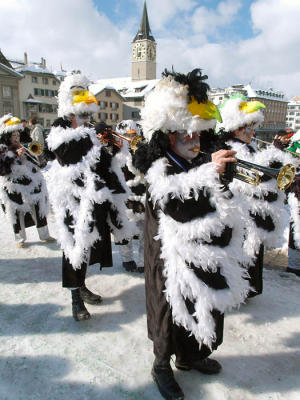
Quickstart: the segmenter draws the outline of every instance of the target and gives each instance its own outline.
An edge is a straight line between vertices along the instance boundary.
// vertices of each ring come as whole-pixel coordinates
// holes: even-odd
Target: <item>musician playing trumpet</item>
[[[260,184],[256,186],[234,179],[229,186],[231,190],[249,212],[249,216],[246,228],[243,249],[253,260],[247,267],[252,290],[250,297],[263,293],[263,267],[264,247],[273,248],[282,247],[283,235],[288,217],[284,207],[285,192],[279,192],[275,180],[261,173]],[[220,107],[223,122],[217,125],[218,139],[228,147],[236,151],[237,158],[262,166],[274,168],[279,168],[291,162],[291,157],[272,146],[265,150],[259,152],[256,143],[252,141],[255,134],[255,128],[264,121],[263,110],[266,106],[258,101],[249,101],[244,97],[240,95],[227,99]]]
[[[26,235],[25,228],[36,225],[40,240],[47,242],[55,241],[49,234],[47,223],[47,215],[49,210],[48,199],[48,195],[45,181],[40,171],[37,158],[24,147],[20,143],[20,134],[23,130],[23,126],[18,118],[9,114],[4,116],[0,120],[0,201],[3,210],[7,218],[13,226],[17,246],[21,248],[25,246]]]
[[[162,79],[146,98],[141,121],[145,142],[134,154],[134,166],[145,174],[146,188],[144,246],[144,257],[148,335],[152,341],[155,358],[151,374],[164,399],[184,399],[183,391],[176,382],[170,363],[171,354],[176,355],[175,368],[187,371],[193,369],[205,374],[218,374],[222,366],[215,360],[208,357],[222,343],[224,314],[227,309],[243,302],[249,290],[249,283],[245,278],[248,272],[239,264],[248,260],[247,255],[241,254],[243,227],[242,211],[230,192],[220,179],[220,173],[224,172],[226,164],[236,161],[234,151],[225,149],[215,152],[211,155],[199,153],[202,149],[202,136],[205,132],[213,138],[216,121],[220,116],[215,105],[208,100],[207,92],[209,88],[200,70],[196,69],[186,75],[168,71],[164,72]]]
[[[97,136],[96,131],[90,123],[91,116],[99,110],[96,97],[88,90],[89,80],[78,71],[67,76],[59,88],[58,101],[58,114],[59,118],[55,120],[47,139],[49,148],[54,154],[56,158],[49,171],[48,184],[50,199],[55,215],[59,241],[63,251],[62,268],[62,280],[63,287],[71,289],[73,318],[77,321],[82,321],[90,318],[90,314],[83,303],[98,305],[102,300],[101,296],[90,291],[85,284],[86,272],[89,265],[100,263],[100,268],[112,266],[112,251],[110,234],[112,230],[116,240],[130,239],[135,233],[135,226],[127,219],[125,202],[127,198],[126,192],[119,178],[113,169],[111,164],[112,160],[111,156]]]

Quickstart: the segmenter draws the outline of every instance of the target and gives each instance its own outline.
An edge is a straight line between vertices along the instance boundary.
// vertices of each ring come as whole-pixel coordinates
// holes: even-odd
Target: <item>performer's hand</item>
[[[287,144],[288,144],[290,139],[285,135],[286,136],[282,136],[280,139],[282,143]]]
[[[23,147],[19,147],[16,151],[19,158],[20,157],[26,152],[26,149]]]
[[[237,153],[235,151],[231,150],[220,150],[216,152],[211,154],[212,160],[214,163],[218,164],[217,171],[219,174],[223,174],[225,172],[226,164],[226,163],[231,162],[235,162],[237,161],[236,158],[232,157]]]

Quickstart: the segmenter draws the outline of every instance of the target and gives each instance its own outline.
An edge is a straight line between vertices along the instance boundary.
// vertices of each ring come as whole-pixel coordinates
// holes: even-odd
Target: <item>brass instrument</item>
[[[33,160],[33,161],[38,162],[38,158],[37,157],[41,155],[43,152],[43,146],[38,142],[31,142],[31,143],[23,145],[20,146],[26,150],[26,155]]]
[[[229,183],[229,181],[226,176],[232,174],[233,178],[240,180],[246,183],[252,184],[253,186],[257,186],[261,181],[260,172],[274,179],[276,179],[277,183],[277,188],[280,190],[286,190],[290,186],[294,179],[296,170],[293,164],[287,164],[282,167],[277,169],[263,166],[239,159],[235,157],[237,161],[233,163],[227,163],[229,164],[233,164],[233,168],[230,172],[227,170],[224,175],[225,179],[223,180]],[[248,175],[237,169],[237,167],[249,170],[252,175]],[[193,151],[205,154],[208,153],[203,152],[196,146]]]
[[[269,145],[273,145],[273,143],[271,142],[265,141],[261,139],[254,137],[251,139],[254,140],[260,143],[263,143]],[[292,154],[293,156],[300,157],[300,153],[297,153],[287,149],[283,149],[284,152],[287,152]]]
[[[103,144],[110,143],[116,146],[121,148],[123,145],[123,140],[128,141],[131,149],[134,153],[137,150],[138,146],[137,146],[142,140],[141,136],[136,135],[131,138],[127,137],[123,135],[119,134],[112,130],[107,130],[102,133],[98,133],[97,135]],[[121,139],[121,141],[119,142],[108,137],[110,135],[116,138]]]
[[[236,166],[247,169],[254,173],[255,178],[251,177],[252,176],[247,177],[247,175],[242,173],[240,177],[240,171],[234,171],[234,178],[239,179],[243,181],[254,185],[258,185],[261,181],[261,179],[257,172],[261,172],[266,175],[274,179],[276,179],[277,183],[277,188],[280,190],[286,190],[290,186],[294,179],[296,170],[293,164],[287,164],[282,167],[277,169],[275,168],[271,168],[259,165],[243,160],[237,159]]]

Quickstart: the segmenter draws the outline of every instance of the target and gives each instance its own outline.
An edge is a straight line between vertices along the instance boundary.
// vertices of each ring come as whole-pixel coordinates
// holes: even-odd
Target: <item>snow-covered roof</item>
[[[287,100],[282,92],[279,92],[275,91],[272,89],[256,89],[252,88],[250,84],[249,84],[245,86],[245,90],[247,91],[247,97],[250,98],[257,97],[266,99],[271,100],[277,100],[281,101],[288,102],[288,98]]]
[[[15,69],[19,72],[29,72],[54,75],[52,71],[51,72],[48,68],[44,68],[37,64],[29,64],[27,65],[19,66]]]
[[[23,75],[20,73],[11,68],[10,68],[4,64],[0,63],[1,68],[2,68],[8,72],[9,72],[19,78],[23,78]]]
[[[97,80],[96,83],[92,84],[89,88],[93,94],[97,94],[105,88],[109,88],[117,90],[123,97],[128,98],[135,98],[139,97],[143,98],[147,93],[153,89],[160,79],[148,80],[132,81],[131,77],[124,77],[122,78],[117,78],[105,79]]]

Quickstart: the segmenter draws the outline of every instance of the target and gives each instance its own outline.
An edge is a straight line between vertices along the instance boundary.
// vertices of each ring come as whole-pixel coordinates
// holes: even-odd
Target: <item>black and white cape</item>
[[[0,155],[0,201],[3,210],[10,223],[13,225],[16,234],[20,229],[20,213],[24,213],[25,228],[36,224],[31,215],[34,209],[36,216],[36,223],[38,227],[46,225],[46,217],[49,211],[48,194],[45,180],[38,165],[38,161],[35,161],[24,154],[20,157],[13,151],[9,150],[7,146],[1,144]]]
[[[170,159],[166,157],[154,161],[145,176],[148,185],[146,207],[145,246],[145,268],[147,300],[148,331],[150,337],[155,335],[159,326],[168,323],[165,315],[166,305],[159,303],[160,309],[155,308],[158,304],[155,297],[161,295],[154,289],[157,284],[156,270],[162,265],[166,301],[171,309],[173,322],[192,334],[200,345],[204,344],[211,348],[216,340],[215,324],[212,312],[216,310],[221,313],[243,302],[249,291],[249,282],[245,279],[248,275],[246,269],[242,268],[240,262],[250,262],[248,255],[240,255],[243,242],[244,213],[228,189],[221,183],[214,163],[207,163],[190,169],[185,173]]]
[[[48,137],[48,148],[55,153],[57,159],[53,162],[48,174],[48,185],[51,203],[55,214],[57,227],[57,237],[65,255],[75,269],[81,268],[82,263],[88,262],[89,252],[96,242],[101,241],[101,225],[108,224],[113,233],[116,240],[130,239],[135,233],[135,227],[127,218],[125,205],[127,194],[115,174],[111,165],[111,158],[99,141],[93,128],[81,126],[77,128],[70,127],[62,121],[52,128]],[[104,211],[103,207],[110,212]]]

